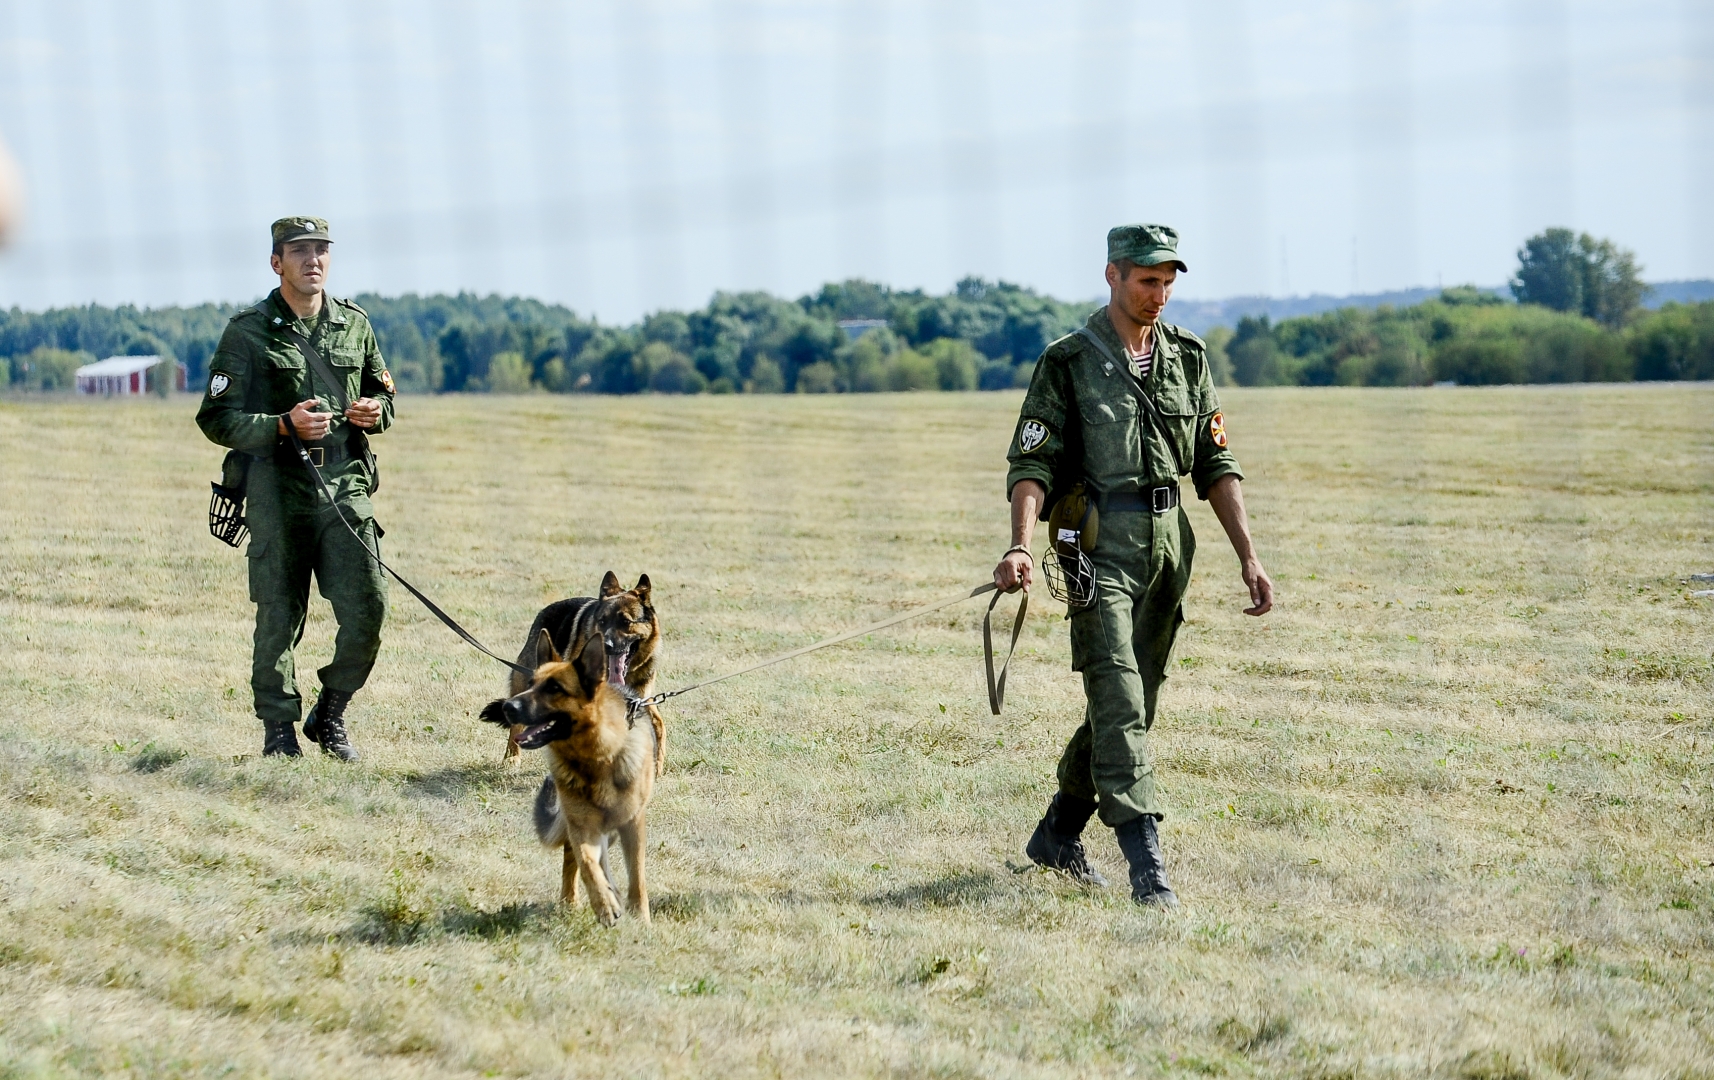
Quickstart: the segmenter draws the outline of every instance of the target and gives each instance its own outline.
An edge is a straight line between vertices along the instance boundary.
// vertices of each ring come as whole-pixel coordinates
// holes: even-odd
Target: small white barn
[[[149,389],[149,370],[168,361],[157,355],[109,357],[76,369],[76,393],[82,394],[111,396],[144,395]],[[184,365],[174,361],[173,365],[173,388],[181,392],[186,389],[187,374]]]

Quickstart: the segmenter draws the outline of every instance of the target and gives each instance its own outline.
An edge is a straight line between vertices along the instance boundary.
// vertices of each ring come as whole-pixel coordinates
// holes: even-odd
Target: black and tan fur
[[[629,705],[635,700],[629,688],[562,656],[545,628],[538,633],[539,664],[532,684],[510,698],[494,701],[482,710],[481,719],[512,728],[516,745],[526,749],[545,748],[549,770],[536,799],[534,817],[538,837],[545,847],[563,849],[561,901],[575,904],[580,879],[597,918],[606,926],[617,922],[621,909],[606,858],[611,841],[617,838],[625,858],[629,881],[626,905],[634,916],[649,922],[649,904],[645,880],[646,808],[652,794],[658,745],[652,724],[636,723]]]
[[[601,582],[600,597],[577,597],[555,602],[538,612],[516,662],[533,672],[541,663],[537,640],[544,631],[559,654],[577,664],[586,676],[605,678],[611,685],[627,687],[639,699],[652,695],[661,633],[648,575],[643,574],[633,588],[625,591],[615,573],[608,571]],[[664,767],[664,720],[657,706],[647,708],[655,734],[657,776]],[[502,761],[512,764],[521,762],[517,728],[512,729]],[[509,692],[513,697],[526,691],[530,681],[520,672],[512,673]]]

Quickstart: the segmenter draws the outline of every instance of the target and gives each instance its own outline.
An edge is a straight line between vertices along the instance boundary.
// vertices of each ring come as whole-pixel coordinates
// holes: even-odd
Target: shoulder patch
[[[1223,413],[1216,411],[1210,419],[1209,426],[1211,441],[1218,447],[1225,448],[1228,444],[1228,437],[1224,426]]]
[[[208,385],[208,390],[210,398],[219,398],[230,388],[231,382],[230,376],[222,372],[216,372],[210,378]]]
[[[1046,441],[1049,433],[1045,424],[1035,419],[1027,419],[1020,425],[1018,437],[1019,450],[1023,453],[1031,453]]]
[[[384,366],[379,375],[380,380],[389,394],[396,394],[394,381],[388,370]]]

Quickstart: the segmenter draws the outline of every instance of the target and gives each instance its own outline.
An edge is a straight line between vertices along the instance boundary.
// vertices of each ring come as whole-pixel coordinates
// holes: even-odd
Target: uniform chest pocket
[[[325,354],[330,364],[336,368],[345,369],[361,368],[364,361],[363,353],[358,349],[353,347],[337,347],[325,350]]]
[[[1182,382],[1175,381],[1157,387],[1153,396],[1159,416],[1162,437],[1171,444],[1170,448],[1175,466],[1188,471],[1194,462],[1194,430],[1197,418],[1197,409],[1189,390]]]
[[[1086,475],[1099,488],[1106,490],[1137,476],[1142,464],[1142,447],[1138,404],[1127,395],[1122,397],[1088,395],[1079,401],[1079,413],[1082,420]]]
[[[271,344],[266,352],[268,366],[276,370],[301,372],[306,365],[303,358],[296,348],[288,344]]]
[[[1138,412],[1137,402],[1128,397],[1114,399],[1101,399],[1080,402],[1080,411],[1084,424],[1090,427],[1121,422],[1135,424]]]
[[[1175,418],[1195,418],[1196,409],[1188,390],[1182,383],[1175,383],[1158,388],[1153,398],[1159,411],[1164,417]]]

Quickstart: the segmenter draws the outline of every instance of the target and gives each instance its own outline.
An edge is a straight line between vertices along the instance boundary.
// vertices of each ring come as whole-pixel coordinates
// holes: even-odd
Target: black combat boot
[[[264,721],[265,736],[263,756],[280,756],[297,757],[302,755],[297,736],[295,724],[288,722]]]
[[[1116,828],[1115,833],[1120,849],[1128,861],[1133,900],[1140,904],[1168,909],[1177,907],[1180,903],[1167,881],[1158,835],[1157,820],[1153,815],[1145,814]]]
[[[1107,887],[1108,881],[1089,864],[1080,836],[1086,824],[1098,806],[1095,802],[1057,792],[1026,846],[1025,853],[1034,862],[1044,867],[1061,871],[1079,883],[1099,887]]]
[[[309,718],[304,725],[304,735],[320,745],[324,753],[336,756],[343,761],[351,762],[359,759],[359,755],[348,739],[344,724],[343,713],[353,696],[353,692],[339,691],[323,687]]]

